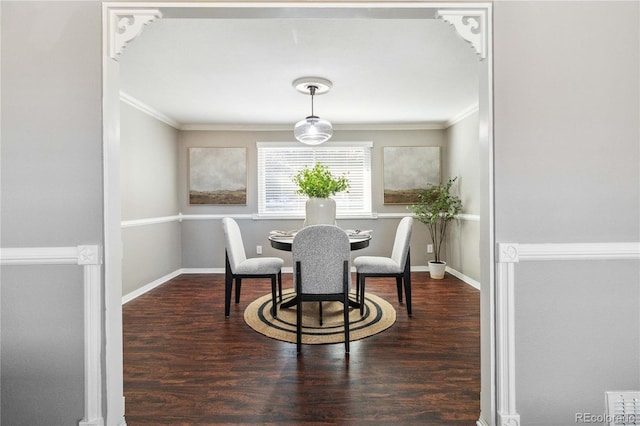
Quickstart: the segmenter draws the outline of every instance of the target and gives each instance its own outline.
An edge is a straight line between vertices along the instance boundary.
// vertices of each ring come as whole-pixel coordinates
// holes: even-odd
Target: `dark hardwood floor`
[[[232,305],[230,318],[224,319],[224,275],[182,275],[123,306],[124,366],[124,389],[126,400],[126,420],[128,425],[282,424],[405,424],[474,426],[479,414],[480,370],[479,291],[449,275],[443,280],[430,280],[428,273],[413,273],[413,316],[408,318],[405,305],[398,305],[394,279],[367,279],[367,291],[389,300],[397,309],[397,321],[391,328],[377,335],[351,344],[351,354],[346,356],[343,344],[304,346],[301,355],[297,357],[295,344],[280,342],[260,335],[244,323],[243,310],[254,299],[271,291],[269,280],[244,280],[240,305]],[[284,288],[292,287],[291,274],[283,274]]]

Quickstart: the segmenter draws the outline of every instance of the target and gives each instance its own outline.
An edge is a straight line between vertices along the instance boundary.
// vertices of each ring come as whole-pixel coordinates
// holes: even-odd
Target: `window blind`
[[[260,216],[304,216],[307,197],[296,193],[298,188],[291,178],[306,166],[311,167],[318,162],[326,165],[335,176],[345,175],[349,181],[349,192],[342,192],[332,196],[336,203],[337,215],[343,216],[371,215],[371,142],[351,143],[325,143],[320,146],[305,146],[298,143],[273,143],[259,142],[257,146],[258,158],[258,212]]]

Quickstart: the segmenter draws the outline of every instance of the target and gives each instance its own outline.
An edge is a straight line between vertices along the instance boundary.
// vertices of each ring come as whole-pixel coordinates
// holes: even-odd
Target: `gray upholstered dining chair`
[[[410,242],[413,223],[413,217],[404,217],[400,222],[397,228],[393,248],[391,253],[391,257],[373,256],[364,256],[356,257],[353,262],[356,268],[356,291],[362,315],[364,307],[365,281],[366,277],[395,277],[399,302],[402,303],[402,284],[404,283],[407,311],[409,316],[412,316],[411,295],[410,256]]]
[[[239,226],[235,220],[229,217],[226,217],[221,220],[225,238],[225,317],[230,316],[230,305],[233,279],[236,283],[235,290],[235,304],[239,303],[240,299],[241,283],[244,278],[271,278],[272,303],[272,315],[277,317],[276,298],[276,280],[277,278],[280,301],[282,303],[282,282],[281,269],[284,263],[282,259],[274,257],[247,258]]]
[[[345,352],[349,354],[349,301],[348,297],[351,285],[350,272],[350,243],[347,234],[341,229],[334,225],[311,225],[304,228],[298,232],[294,238],[292,246],[292,255],[294,264],[295,284],[297,303],[297,353],[301,352],[302,302],[311,301],[318,301],[320,305],[320,317],[322,317],[322,301],[339,301],[343,303],[344,318]]]

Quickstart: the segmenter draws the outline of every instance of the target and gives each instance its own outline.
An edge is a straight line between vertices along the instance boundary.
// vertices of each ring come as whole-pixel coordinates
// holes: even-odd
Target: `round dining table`
[[[279,250],[288,251],[292,251],[292,247],[294,235],[285,235],[271,234],[268,238],[272,247]],[[350,247],[352,251],[365,248],[369,246],[371,239],[370,233],[357,235],[349,235]],[[294,298],[289,301],[281,304],[280,309],[284,308],[288,308],[296,304],[297,300],[298,299]],[[349,305],[359,309],[360,304],[350,299],[349,301]]]
[[[288,251],[292,251],[293,236],[286,236],[270,235],[269,237],[270,245],[274,248],[279,250]],[[362,249],[368,247],[370,243],[371,237],[370,235],[362,236],[350,236],[349,238],[351,251]]]

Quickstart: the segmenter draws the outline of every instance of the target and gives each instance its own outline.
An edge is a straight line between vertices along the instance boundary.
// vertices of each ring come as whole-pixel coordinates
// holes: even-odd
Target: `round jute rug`
[[[338,302],[323,302],[322,306],[323,314],[323,326],[319,326],[319,302],[304,302],[302,308],[303,312],[302,325],[302,344],[327,344],[344,342],[344,325],[342,303]],[[278,302],[278,317],[274,319],[271,313],[271,294],[267,294],[254,301],[245,309],[244,316],[245,322],[256,331],[271,338],[292,343],[296,343],[296,306],[281,309]],[[392,326],[396,319],[396,310],[382,298],[366,292],[364,315],[361,317],[359,308],[350,307],[350,341],[359,340],[376,334]],[[294,289],[288,289],[283,292],[283,302],[290,300],[295,296]],[[351,294],[350,298],[355,300],[355,294]]]

